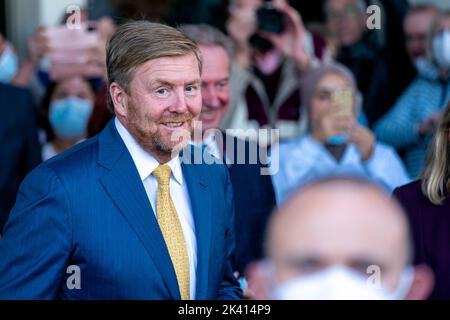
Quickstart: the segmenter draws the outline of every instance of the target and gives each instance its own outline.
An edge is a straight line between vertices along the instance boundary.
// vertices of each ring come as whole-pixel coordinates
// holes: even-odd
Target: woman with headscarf
[[[280,203],[297,187],[318,178],[331,174],[350,174],[368,177],[384,186],[390,192],[396,187],[408,182],[409,178],[403,164],[398,156],[391,147],[377,142],[372,132],[357,122],[359,111],[358,95],[354,78],[348,69],[338,64],[326,64],[310,71],[305,77],[302,84],[302,99],[306,113],[303,118],[307,120],[307,133],[291,140],[274,146],[271,151],[272,163],[272,168],[278,168],[273,165],[279,158],[279,167],[277,171],[272,169],[272,178],[276,194],[277,202]]]

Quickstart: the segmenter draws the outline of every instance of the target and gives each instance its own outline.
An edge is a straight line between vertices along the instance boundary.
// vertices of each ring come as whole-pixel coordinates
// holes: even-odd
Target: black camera
[[[284,17],[282,13],[274,7],[271,1],[265,1],[263,5],[257,10],[258,28],[261,32],[262,31],[274,33],[281,34],[284,30]]]

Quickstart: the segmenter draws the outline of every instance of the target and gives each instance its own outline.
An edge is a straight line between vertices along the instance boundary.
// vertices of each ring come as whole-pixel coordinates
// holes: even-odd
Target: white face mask
[[[448,69],[450,68],[450,29],[445,29],[434,37],[432,44],[433,54],[436,61],[441,68]]]
[[[18,70],[18,61],[16,56],[13,51],[9,45],[7,45],[4,50],[2,54],[0,56],[0,82],[3,83],[9,83],[13,79],[16,74]]]
[[[272,292],[272,297],[277,300],[400,300],[405,298],[411,287],[414,277],[414,269],[410,266],[403,271],[396,289],[391,291],[379,286],[369,283],[368,278],[349,268],[344,266],[335,266],[322,271],[314,273],[310,275],[303,276],[276,286]]]

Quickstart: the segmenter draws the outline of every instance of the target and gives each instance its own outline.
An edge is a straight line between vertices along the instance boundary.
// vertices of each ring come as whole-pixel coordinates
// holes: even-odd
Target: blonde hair
[[[423,194],[435,205],[440,205],[444,199],[449,190],[450,156],[449,129],[450,127],[450,102],[449,102],[443,114],[442,120],[434,137],[433,143],[429,149],[427,161],[426,165],[421,177],[422,182],[421,186]]]

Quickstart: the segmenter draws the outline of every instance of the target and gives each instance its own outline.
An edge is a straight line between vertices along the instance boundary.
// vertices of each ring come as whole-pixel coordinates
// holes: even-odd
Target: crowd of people
[[[20,60],[11,42],[0,33],[0,144],[0,299],[40,298],[235,299],[437,299],[450,299],[450,201],[450,13],[428,4],[411,5],[405,0],[379,0],[382,28],[369,29],[367,8],[372,2],[361,0],[323,0],[323,22],[306,23],[301,11],[286,0],[230,0],[224,30],[203,22],[180,24],[174,16],[167,20],[176,27],[145,21],[124,22],[105,17],[92,22],[85,10],[80,17],[87,38],[95,33],[95,40],[83,54],[75,52],[63,63],[56,50],[68,41],[54,34],[67,27],[67,14],[59,27],[40,26],[29,38],[27,58]],[[178,130],[194,127],[199,120],[201,135],[190,137],[186,147],[205,152],[220,161],[205,168],[179,163],[177,140],[167,138]],[[79,293],[66,289],[66,266],[79,265],[86,282]],[[374,266],[382,269],[378,290],[365,282]],[[263,129],[275,130],[273,135],[252,134]]]

